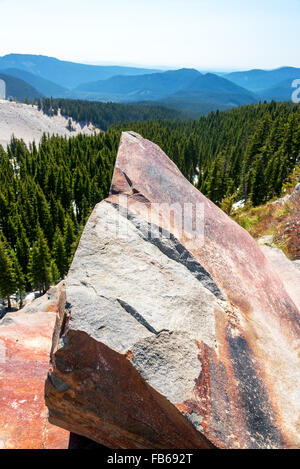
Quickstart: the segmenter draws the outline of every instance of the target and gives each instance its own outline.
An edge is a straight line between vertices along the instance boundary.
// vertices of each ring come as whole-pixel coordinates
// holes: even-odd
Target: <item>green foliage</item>
[[[54,284],[58,283],[58,282],[61,278],[60,273],[56,264],[54,260],[51,260],[50,265],[50,276],[51,280],[53,283]]]
[[[223,199],[221,203],[220,202],[220,207],[226,214],[230,216],[232,214],[232,210],[235,198],[236,198],[236,194],[232,193],[234,194],[229,195]]]
[[[41,228],[38,225],[37,234],[37,239],[33,246],[30,254],[29,263],[29,273],[28,277],[31,284],[34,289],[37,289],[41,292],[45,292],[50,286],[54,279],[53,279],[52,275],[53,271],[53,267],[52,262],[54,262],[51,258],[49,249],[46,238]],[[58,276],[56,275],[56,281]]]
[[[0,287],[0,297],[7,298],[17,292],[22,298],[21,293],[31,288],[44,292],[53,284],[64,278],[68,270],[78,243],[83,227],[95,204],[108,195],[120,136],[119,130],[92,137],[79,136],[68,140],[64,138],[44,136],[38,148],[33,143],[28,149],[22,142],[13,138],[6,152],[0,146],[0,210],[1,256],[2,287]]]
[[[289,176],[285,182],[282,187],[282,196],[286,195],[287,191],[288,193],[292,191],[296,185],[296,184],[300,182],[300,162],[295,168],[291,175]]]
[[[59,274],[59,278],[63,279],[66,273],[67,273],[68,265],[68,260],[66,251],[65,246],[65,241],[63,237],[59,228],[58,226],[54,236],[53,245],[53,257],[55,264],[57,267]]]
[[[245,216],[240,218],[239,223],[241,226],[249,232],[251,233],[252,229],[258,224],[259,220],[258,216],[248,217],[249,216]]]
[[[76,248],[77,233],[76,232],[75,226],[70,216],[67,215],[66,220],[65,218],[64,233],[64,237],[63,237],[65,253],[68,260],[71,261]]]
[[[230,214],[234,202],[246,198],[246,206],[256,206],[281,195],[282,189],[297,181],[299,170],[300,140],[300,106],[274,102],[242,107],[226,112],[214,112],[196,121],[152,120],[113,125],[106,132],[90,137],[79,135],[68,140],[62,137],[43,137],[39,146],[32,144],[28,149],[23,142],[13,138],[6,152],[0,146],[0,231],[1,235],[0,252],[0,295],[5,298],[30,286],[43,291],[66,275],[87,219],[96,203],[108,196],[121,132],[125,130],[133,130],[160,146],[192,184],[197,173],[197,187],[207,196]],[[93,107],[95,103],[77,106],[77,102],[62,102],[67,106],[72,118],[82,120],[74,111],[89,113],[86,120],[98,124],[99,116]],[[256,213],[240,223],[249,230],[257,225]],[[122,121],[123,117],[116,106],[114,119]],[[54,113],[62,103],[57,100],[51,104]]]
[[[68,118],[68,122],[69,130],[72,130],[72,123],[70,117],[75,121],[88,125],[91,123],[105,131],[112,125],[122,122],[142,121],[146,121],[150,119],[183,119],[188,117],[183,112],[170,109],[161,105],[137,103],[131,104],[122,104],[111,102],[105,103],[101,102],[63,99],[42,98],[34,101],[43,112],[48,115],[53,115],[58,113],[59,108],[62,115]]]
[[[8,300],[8,306],[10,309],[10,296],[16,291],[17,287],[16,272],[15,274],[13,261],[10,255],[10,251],[9,246],[3,235],[0,239],[0,297],[4,299],[4,298]]]

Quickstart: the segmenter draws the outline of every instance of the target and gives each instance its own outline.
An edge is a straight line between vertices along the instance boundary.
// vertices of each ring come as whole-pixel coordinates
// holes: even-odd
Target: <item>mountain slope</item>
[[[55,58],[38,55],[10,54],[0,58],[0,70],[11,68],[24,70],[40,77],[52,80],[55,78],[55,81],[58,85],[69,88],[73,88],[84,82],[90,81],[107,79],[115,75],[129,75],[151,73],[155,71],[151,69],[142,69],[133,67],[111,66],[105,66],[89,65],[59,60]]]
[[[39,142],[43,134],[42,133],[67,137],[72,137],[82,133],[86,135],[93,135],[95,131],[99,131],[94,127],[83,127],[73,120],[71,131],[69,128],[67,118],[59,115],[51,117],[46,115],[35,106],[6,101],[0,101],[0,145],[6,147],[9,143],[13,134],[17,138],[22,139],[27,145],[33,141]]]
[[[104,99],[113,99],[121,101],[137,101],[142,99],[149,100],[153,100],[161,98],[176,92],[191,83],[197,78],[201,76],[199,71],[192,69],[182,69],[178,70],[152,74],[147,74],[140,76],[118,76],[105,80],[82,84],[76,89],[79,91],[99,94]]]
[[[244,95],[236,94],[227,94],[215,92],[205,93],[189,93],[181,92],[183,93],[178,93],[166,98],[155,102],[156,105],[161,105],[165,107],[183,112],[187,114],[192,118],[198,118],[211,112],[216,110],[223,111],[246,104],[251,104],[255,102],[251,96],[247,99]]]
[[[197,117],[210,111],[218,109],[222,110],[237,106],[256,102],[257,98],[249,91],[233,83],[226,79],[210,73],[203,75],[195,69],[181,69],[157,74],[127,77],[123,76],[112,77],[111,79],[92,83],[82,84],[77,88],[78,92],[87,93],[87,97],[96,99],[109,100],[123,102],[132,102],[136,101],[147,102],[155,101],[157,104],[161,104],[168,107],[187,112],[193,117]]]
[[[24,70],[11,68],[3,70],[3,73],[21,79],[25,81],[32,86],[42,94],[46,96],[53,97],[64,97],[68,95],[68,90],[65,88],[51,81],[38,76]]]
[[[191,92],[215,92],[215,91],[227,93],[242,94],[249,96],[250,95],[249,91],[242,87],[235,84],[227,79],[224,78],[212,73],[208,73],[200,76],[189,85],[185,86],[184,90]]]
[[[5,74],[0,71],[0,79],[4,80],[6,84],[6,95],[8,98],[11,97],[19,100],[23,100],[27,98],[31,100],[36,98],[43,97],[41,93],[28,83],[21,79]]]
[[[278,69],[268,71],[264,70],[253,70],[241,72],[235,72],[225,75],[225,79],[226,78],[234,83],[247,89],[254,92],[259,92],[266,89],[273,87],[279,84],[284,81],[290,81],[290,85],[294,79],[300,78],[300,69],[291,67],[283,67]]]
[[[159,103],[167,107],[183,111],[196,118],[209,112],[217,109],[224,110],[238,106],[257,102],[257,98],[249,91],[241,87],[236,85],[228,80],[213,74],[209,73],[207,74],[198,76],[195,80],[188,84],[181,90],[159,101]]]
[[[261,99],[266,100],[289,101],[292,99],[292,95],[295,89],[295,88],[292,87],[293,80],[289,79],[287,79],[269,88],[263,90],[259,93],[261,97]],[[299,79],[300,77],[300,71],[299,73]]]

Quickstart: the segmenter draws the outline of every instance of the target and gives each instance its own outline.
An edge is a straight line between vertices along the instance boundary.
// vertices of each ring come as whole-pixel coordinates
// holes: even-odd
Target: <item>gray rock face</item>
[[[190,255],[190,269],[180,257],[172,238],[162,236],[155,243],[145,240],[145,233],[140,224],[138,227],[111,203],[104,201],[96,206],[89,222],[89,228],[84,231],[79,247],[66,280],[67,310],[71,312],[69,320],[69,329],[73,331],[84,332],[91,338],[119,354],[128,355],[135,368],[143,379],[170,402],[176,403],[193,397],[194,377],[202,372],[198,357],[197,341],[203,341],[217,351],[217,346],[215,334],[215,312],[224,313],[224,301],[220,299],[221,293],[207,272]],[[51,378],[51,384],[60,394],[69,390],[71,386],[54,373]],[[197,444],[192,442],[187,446],[206,447],[205,438],[199,434]],[[99,356],[99,364],[95,367],[100,370],[102,365],[108,369],[112,366]],[[201,431],[201,421],[198,417],[189,431],[193,431],[193,425]],[[68,348],[68,337],[66,336],[60,346]],[[215,294],[209,290],[215,290]]]
[[[96,339],[104,342],[119,353],[124,353],[138,343],[147,339],[146,343],[163,332],[169,332],[161,335],[160,342],[163,350],[164,339],[169,341],[169,333],[178,332],[178,342],[181,334],[198,332],[194,338],[200,341],[204,340],[210,347],[215,347],[215,320],[214,311],[222,309],[222,302],[207,288],[207,284],[198,280],[188,268],[175,260],[178,253],[169,239],[164,239],[165,245],[168,244],[168,257],[163,253],[159,247],[146,241],[139,230],[110,203],[102,202],[95,209],[89,223],[94,225],[94,230],[86,230],[81,241],[81,247],[89,246],[88,253],[85,248],[78,250],[67,279],[67,295],[69,306],[72,311],[70,322],[72,329],[81,329]],[[112,234],[118,230],[118,235],[112,239]]]

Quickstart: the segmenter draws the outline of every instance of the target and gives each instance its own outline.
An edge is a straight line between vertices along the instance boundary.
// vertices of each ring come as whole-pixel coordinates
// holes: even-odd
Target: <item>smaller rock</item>
[[[300,183],[298,183],[295,187],[293,192],[290,197],[291,201],[293,201],[300,200]]]
[[[282,198],[279,199],[271,203],[273,204],[270,205],[279,205],[277,204],[283,205],[290,202],[298,202],[300,199],[300,183],[298,183],[291,194],[288,194]]]
[[[48,422],[48,414],[44,401],[44,383],[47,373],[53,332],[55,324],[59,319],[57,313],[60,308],[60,299],[61,295],[60,286],[51,289],[50,293],[45,295],[22,310],[12,313],[7,313],[0,322],[0,449],[67,449],[69,444],[69,432],[55,427]]]
[[[272,247],[274,243],[274,236],[272,235],[268,235],[264,236],[258,240],[258,244],[262,246],[265,245]]]
[[[296,260],[294,261],[293,262],[294,266],[300,271],[300,260]]]

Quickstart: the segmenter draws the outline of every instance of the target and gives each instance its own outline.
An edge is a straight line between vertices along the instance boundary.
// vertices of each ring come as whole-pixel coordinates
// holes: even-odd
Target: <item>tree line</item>
[[[62,115],[67,118],[72,117],[73,120],[85,125],[89,125],[91,123],[105,132],[111,125],[122,122],[146,121],[150,119],[163,119],[170,120],[186,119],[187,117],[183,112],[163,107],[158,105],[134,104],[123,104],[110,102],[106,103],[79,100],[75,100],[46,98],[41,98],[34,101],[38,108],[48,115],[57,115],[59,110]]]

